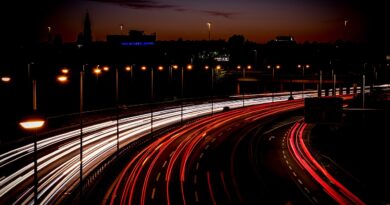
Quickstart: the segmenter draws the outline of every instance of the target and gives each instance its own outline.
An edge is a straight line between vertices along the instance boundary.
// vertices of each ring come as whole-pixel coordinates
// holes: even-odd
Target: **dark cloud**
[[[176,5],[160,3],[160,2],[153,0],[89,0],[91,1],[98,2],[109,3],[118,5],[135,9],[173,9],[178,10],[183,9]]]
[[[230,19],[231,18],[238,13],[229,12],[215,11],[205,10],[207,11],[201,11],[203,12],[213,16],[228,18]]]

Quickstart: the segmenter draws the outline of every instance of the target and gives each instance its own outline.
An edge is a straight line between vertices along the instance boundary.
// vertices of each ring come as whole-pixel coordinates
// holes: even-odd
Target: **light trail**
[[[80,130],[76,129],[71,131],[49,137],[38,141],[37,144],[38,152],[39,200],[45,204],[50,204],[58,200],[66,193],[71,192],[77,185],[79,181],[79,166],[80,160],[79,153],[80,145],[79,138]],[[33,164],[31,160],[34,148],[32,143],[10,150],[0,154],[0,203],[11,203],[15,202],[32,203],[33,195]],[[84,176],[87,176],[93,169],[97,167],[110,156],[116,152],[116,120],[108,120],[108,121],[89,126],[83,127],[83,168]],[[120,146],[123,147],[149,134],[151,121],[149,113],[119,119],[119,138]],[[186,120],[220,112],[226,107],[233,109],[242,107],[242,99],[235,99],[212,104],[208,103],[197,105],[190,105],[183,107],[183,120]],[[153,117],[153,130],[157,130],[171,125],[176,123],[181,122],[181,108],[170,108],[163,110],[154,112]],[[263,104],[271,102],[271,97],[257,97],[259,98],[245,99],[245,106]],[[281,96],[276,95],[274,99],[275,102],[288,100],[289,95],[283,92]],[[316,91],[307,91],[305,97],[316,97]],[[301,98],[301,92],[293,94],[295,99]],[[39,153],[45,153],[41,157]]]
[[[365,203],[350,191],[335,178],[323,167],[322,167],[309,151],[304,141],[303,137],[303,133],[308,124],[304,123],[296,123],[293,127],[289,134],[288,144],[289,150],[294,157],[294,158],[301,166],[305,170],[323,187],[324,191],[338,203],[341,204],[353,204],[364,205]]]

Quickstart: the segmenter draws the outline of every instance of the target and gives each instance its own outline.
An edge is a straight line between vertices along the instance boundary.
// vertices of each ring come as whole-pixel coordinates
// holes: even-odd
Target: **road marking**
[[[297,175],[294,171],[293,174],[296,178],[297,176]]]
[[[156,180],[158,183],[161,173],[160,171],[157,175]]]
[[[214,142],[216,139],[217,138],[212,138],[211,142]]]
[[[204,153],[202,152],[199,157],[201,159],[203,157]]]
[[[196,166],[196,170],[200,169],[199,168],[199,162],[197,162]]]
[[[290,163],[286,160],[285,159],[287,165],[288,164]]]
[[[169,156],[172,157],[172,155],[173,155],[175,151],[172,151]]]
[[[284,157],[284,159],[288,158],[285,156],[287,155],[282,156]]]
[[[155,191],[155,188],[153,188],[151,198],[154,199],[155,193],[156,189]]]
[[[288,166],[291,171],[292,169],[292,167],[290,165]]]
[[[315,201],[317,203],[319,203],[317,199],[313,196],[312,198],[314,202]]]
[[[205,148],[206,151],[209,147],[209,144],[207,144]]]
[[[195,192],[195,201],[198,202],[199,202],[198,194],[196,190]]]
[[[302,186],[303,184],[303,183],[299,178],[298,181]]]
[[[223,135],[223,132],[222,132],[217,136],[219,137]]]
[[[282,151],[283,155],[285,155],[285,151],[284,150]]]
[[[304,190],[308,193],[310,194],[310,190],[306,187],[304,187]]]
[[[167,160],[166,160],[163,165],[162,167],[164,168],[166,166],[167,162]]]
[[[197,175],[194,175],[194,184],[197,184]]]

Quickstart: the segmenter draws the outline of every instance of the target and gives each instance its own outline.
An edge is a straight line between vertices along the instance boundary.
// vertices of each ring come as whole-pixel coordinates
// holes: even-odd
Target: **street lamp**
[[[173,76],[173,71],[172,69],[176,70],[178,69],[178,65],[174,64],[176,65],[170,65],[169,68],[169,77],[170,87],[172,98],[172,99],[174,98],[173,79],[172,74]]]
[[[274,66],[269,65],[268,64],[267,69],[271,69],[272,67],[272,83],[274,87],[275,70],[275,68],[278,70],[282,67],[278,64]],[[274,89],[272,86],[272,102],[274,102]]]
[[[208,39],[210,42],[211,36],[211,23],[209,22],[206,23],[208,27]]]
[[[310,65],[309,64],[303,65],[299,64],[296,66],[300,69],[302,69],[302,99],[304,99],[304,92],[305,88],[304,79],[304,74],[305,68],[310,68]]]
[[[38,204],[38,168],[37,159],[38,161],[37,152],[37,131],[44,126],[45,122],[45,121],[42,117],[37,115],[37,100],[36,85],[36,81],[35,78],[32,82],[33,86],[32,93],[33,91],[33,115],[30,116],[24,119],[19,123],[22,128],[29,131],[33,131],[34,133],[34,137],[33,135],[34,141],[34,204]]]
[[[221,67],[222,66],[218,65],[214,68],[207,65],[203,68],[205,68],[205,70],[211,69],[211,103],[212,101],[211,106],[211,110],[213,116],[214,102],[214,69],[218,71],[219,69],[220,71]]]
[[[151,125],[151,135],[153,132],[153,109],[152,104],[154,100],[154,68],[152,67],[150,68],[151,74],[150,79],[151,77],[150,85],[151,89],[150,90],[150,103],[151,115],[150,113],[151,121],[150,119]],[[141,70],[144,71],[148,70],[147,69],[147,67],[145,66],[141,66]],[[163,66],[158,66],[158,70],[161,71],[164,69]]]
[[[184,68],[182,65],[181,72],[181,123],[183,123],[183,108],[184,92]],[[190,64],[189,63],[186,67],[187,70],[192,70],[192,65]]]
[[[11,81],[11,77],[9,76],[2,76],[1,79],[2,82],[5,83],[10,83]]]

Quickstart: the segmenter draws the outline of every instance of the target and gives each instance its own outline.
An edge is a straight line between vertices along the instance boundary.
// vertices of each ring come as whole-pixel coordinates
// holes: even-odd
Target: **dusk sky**
[[[12,25],[8,22],[11,27],[17,27],[16,31],[26,31],[18,26],[28,23],[25,28],[33,33],[37,39],[45,40],[48,26],[52,27],[53,34],[60,34],[64,42],[72,42],[76,40],[77,36],[83,29],[83,21],[87,10],[91,18],[93,40],[105,41],[107,34],[121,34],[120,25],[124,25],[122,34],[127,34],[129,29],[144,30],[146,34],[156,32],[158,40],[176,40],[180,38],[187,40],[206,40],[208,36],[207,22],[211,22],[211,39],[227,39],[234,34],[244,35],[248,40],[260,43],[264,43],[280,35],[293,35],[298,42],[311,41],[332,42],[345,36],[350,40],[359,41],[365,41],[378,26],[369,25],[378,19],[386,24],[385,14],[376,13],[375,9],[380,7],[380,5],[373,6],[347,0],[214,0],[78,0],[70,0],[66,1],[35,1],[23,8],[21,13],[26,22],[17,19],[17,23]],[[19,10],[16,5],[10,9]],[[345,20],[348,21],[345,28]]]

